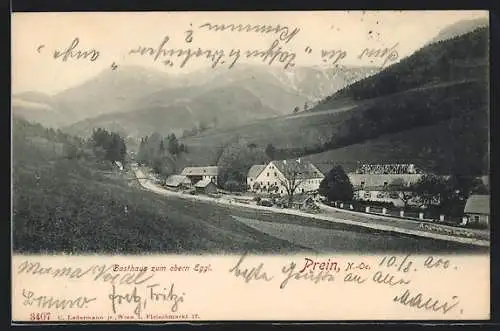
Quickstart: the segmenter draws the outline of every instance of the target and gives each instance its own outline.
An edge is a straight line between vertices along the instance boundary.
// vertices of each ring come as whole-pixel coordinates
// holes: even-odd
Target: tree
[[[300,110],[301,109],[297,106],[296,106],[293,111],[293,113],[298,113]]]
[[[108,132],[106,129],[99,128],[94,130],[90,139],[93,150],[96,157],[110,161],[119,161],[124,162],[126,153],[126,146],[125,141],[118,133],[112,132]]]
[[[172,133],[167,137],[168,141],[168,149],[169,153],[173,155],[177,155],[179,152],[179,143],[174,133]]]
[[[163,140],[161,140],[160,143],[159,149],[160,155],[164,155],[165,152],[165,148]]]
[[[407,208],[410,201],[411,200],[415,197],[415,191],[413,185],[407,185],[403,179],[401,178],[396,178],[390,183],[389,184],[387,188],[388,191],[394,191],[398,192],[398,196],[401,201],[403,202],[404,208]]]
[[[352,201],[354,193],[354,188],[342,166],[338,165],[333,167],[327,175],[321,182],[319,188],[319,194],[325,197],[330,201]]]
[[[306,101],[304,104],[303,110],[304,108],[304,111],[307,111],[309,107],[308,103]]]
[[[270,143],[266,146],[265,151],[266,155],[272,160],[275,158],[276,150],[276,148]]]
[[[485,192],[486,188],[482,181],[478,178],[474,176],[454,174],[447,180],[448,189],[453,197],[461,201],[466,201],[471,194],[479,192]]]
[[[471,194],[478,193],[484,193],[486,190],[484,183],[477,177],[469,175],[454,174],[448,178],[446,182],[446,194],[442,196],[441,206],[443,210],[452,215],[460,215],[462,214],[467,200]]]
[[[238,182],[234,180],[229,180],[224,183],[224,187],[229,191],[231,192],[240,191],[241,189],[241,184]]]
[[[205,131],[209,128],[209,126],[206,122],[202,121],[199,124],[197,131],[199,133],[201,133]]]
[[[78,148],[75,144],[68,142],[63,144],[63,154],[66,158],[71,159],[75,159],[80,157],[80,152]]]
[[[285,188],[288,199],[288,207],[292,205],[294,195],[299,186],[303,183],[304,179],[303,173],[302,173],[300,168],[297,163],[292,160],[290,161],[283,161],[283,168],[279,170],[283,175],[278,177],[278,180],[283,187]]]
[[[216,165],[219,167],[219,176],[218,181],[223,189],[228,189],[225,185],[234,181],[238,183],[238,189],[241,190],[246,187],[246,180],[248,172],[251,166],[257,164],[261,164],[265,161],[266,157],[262,149],[248,147],[248,143],[242,139],[226,146],[221,152]]]
[[[445,200],[449,191],[448,186],[446,180],[442,177],[431,174],[425,174],[420,178],[418,182],[413,185],[414,192],[418,199],[421,205],[428,207],[441,204],[443,200]]]

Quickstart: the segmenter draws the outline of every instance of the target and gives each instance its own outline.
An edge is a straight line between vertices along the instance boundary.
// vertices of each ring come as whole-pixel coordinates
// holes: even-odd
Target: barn
[[[167,179],[165,183],[165,186],[169,188],[176,189],[187,188],[191,186],[191,181],[187,176],[179,175],[172,175],[167,178]]]
[[[197,182],[195,185],[196,192],[201,193],[210,194],[214,194],[218,192],[217,188],[215,184],[211,179],[207,178]]]
[[[464,213],[467,218],[467,224],[480,226],[485,227],[489,227],[490,215],[490,195],[471,195],[467,201],[464,209]]]

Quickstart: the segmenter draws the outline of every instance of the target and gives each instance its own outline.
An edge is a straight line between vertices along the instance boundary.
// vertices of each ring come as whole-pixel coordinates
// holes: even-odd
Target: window
[[[277,172],[274,172],[274,176],[277,176]]]
[[[267,172],[267,177],[269,177],[269,172]]]
[[[365,183],[364,181],[361,181],[361,186],[364,187]]]
[[[385,188],[388,184],[389,183],[385,181],[383,185],[384,185]]]
[[[304,188],[303,187],[301,191],[302,191],[303,194],[304,192]]]
[[[283,190],[281,190],[280,193],[283,194]]]
[[[253,181],[252,177],[251,179],[250,177],[250,181]]]
[[[480,220],[480,219],[479,215],[474,215],[473,218],[475,222],[479,222]]]

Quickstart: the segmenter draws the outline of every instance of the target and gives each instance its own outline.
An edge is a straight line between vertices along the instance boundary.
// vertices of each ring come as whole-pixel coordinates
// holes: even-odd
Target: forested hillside
[[[263,148],[270,143],[276,148],[276,158],[304,157],[321,164],[328,170],[333,162],[350,165],[359,161],[394,162],[402,161],[417,164],[421,169],[442,174],[457,173],[476,175],[489,174],[489,108],[488,29],[481,28],[459,37],[429,45],[381,72],[357,82],[324,99],[318,106],[307,112],[302,112],[296,115],[265,120],[238,127],[221,130],[209,130],[185,141],[191,151],[191,163],[199,164],[208,159],[217,161],[216,155],[219,148],[239,138]]]
[[[424,86],[432,87],[437,84],[465,81],[487,81],[489,71],[488,64],[489,46],[488,48],[489,36],[487,28],[480,28],[465,35],[426,46],[405,59],[387,68],[379,73],[356,82],[340,90],[322,101],[312,110],[330,109],[340,100],[346,98],[354,100],[372,99],[389,95]],[[478,93],[478,97],[485,96]],[[441,96],[446,97],[446,93]]]

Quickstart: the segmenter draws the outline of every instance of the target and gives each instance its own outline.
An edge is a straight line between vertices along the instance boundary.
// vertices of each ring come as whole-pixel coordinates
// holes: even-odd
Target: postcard
[[[239,321],[487,320],[490,314],[489,15],[487,11],[449,11],[126,12],[12,13],[12,323]]]

